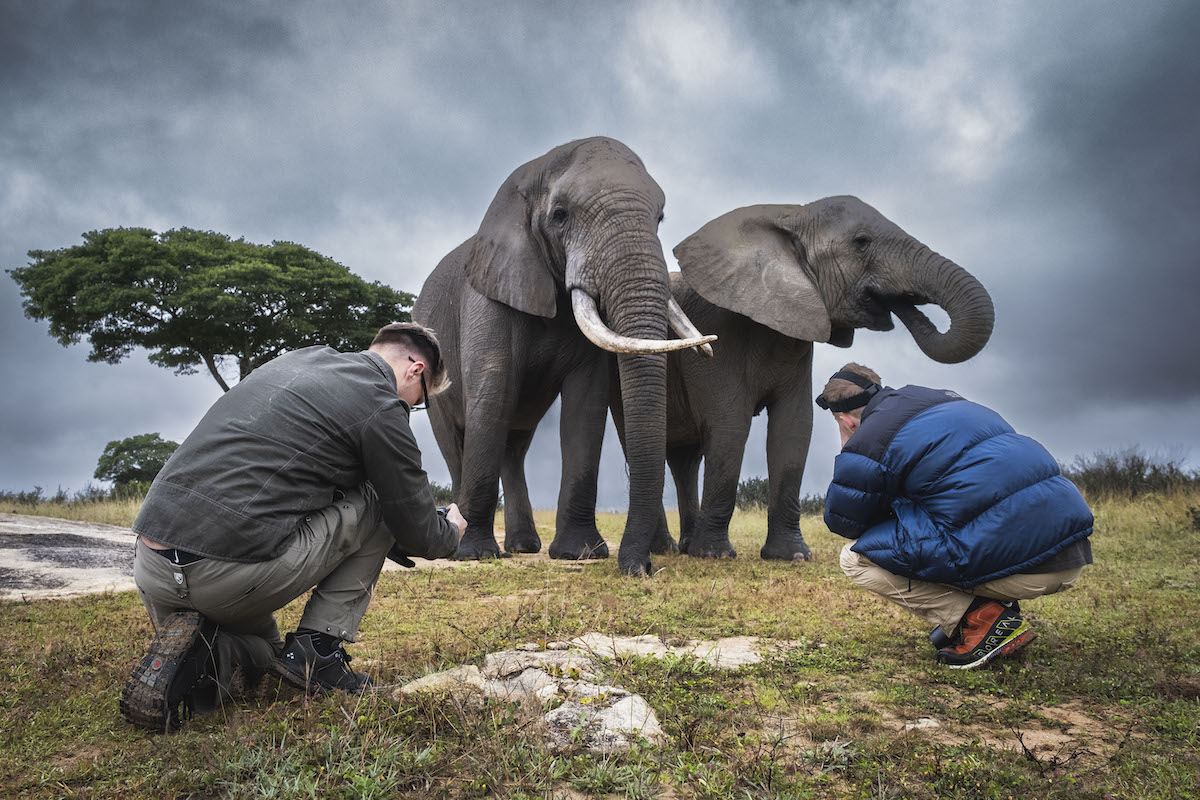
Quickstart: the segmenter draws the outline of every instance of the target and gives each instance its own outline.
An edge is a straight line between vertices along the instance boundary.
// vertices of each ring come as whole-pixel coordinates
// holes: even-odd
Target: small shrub
[[[737,508],[743,510],[764,509],[768,507],[770,495],[769,488],[769,479],[760,477],[755,477],[740,482],[737,487],[736,504]]]
[[[1154,492],[1160,493],[1200,487],[1200,472],[1186,472],[1180,459],[1146,455],[1140,448],[1133,447],[1120,451],[1098,451],[1090,456],[1077,456],[1072,464],[1062,466],[1063,475],[1076,484],[1083,493],[1091,497],[1116,497],[1131,498]]]
[[[739,482],[737,489],[736,500],[736,507],[741,510],[763,510],[768,508],[770,499],[769,478],[755,477]],[[799,502],[801,515],[820,515],[824,514],[825,500],[824,495],[813,494],[800,497]]]
[[[444,485],[430,480],[430,485],[432,492],[435,505],[440,506],[449,506],[453,501],[453,494],[451,485]]]

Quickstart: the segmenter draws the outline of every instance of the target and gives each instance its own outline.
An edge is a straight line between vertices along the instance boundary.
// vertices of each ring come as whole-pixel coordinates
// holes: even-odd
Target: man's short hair
[[[864,392],[862,387],[848,380],[834,377],[830,379],[825,386],[821,394],[825,401],[829,403],[837,402],[854,396]],[[876,384],[882,385],[882,381],[878,374],[866,367],[856,363],[852,362],[842,367],[838,372],[848,372],[859,375]]]
[[[437,395],[446,389],[450,384],[442,355],[440,344],[433,329],[411,322],[396,322],[384,326],[378,331],[371,344],[372,348],[379,345],[398,345],[418,354],[426,364],[427,368],[426,374],[429,396]]]

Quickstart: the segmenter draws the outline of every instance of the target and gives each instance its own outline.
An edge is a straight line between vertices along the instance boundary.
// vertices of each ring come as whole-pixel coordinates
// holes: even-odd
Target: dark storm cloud
[[[1039,358],[1035,380],[1059,387],[1048,395],[1065,403],[1081,387],[1097,392],[1090,402],[1181,401],[1200,393],[1200,360],[1192,349],[1200,334],[1196,311],[1200,293],[1200,151],[1200,65],[1193,48],[1200,31],[1200,9],[1190,3],[1145,7],[1121,29],[1088,30],[1094,19],[1080,14],[1053,32],[1064,37],[1043,42],[1050,48],[1070,40],[1074,46],[1036,77],[1041,89],[1028,135],[1031,157],[1024,177],[1033,193],[1029,209],[1042,218],[1029,220],[1037,240],[1044,243],[1041,282],[1030,286],[1021,299],[1025,311],[1009,345],[1026,350],[1054,345],[1070,352],[1070,359]]]

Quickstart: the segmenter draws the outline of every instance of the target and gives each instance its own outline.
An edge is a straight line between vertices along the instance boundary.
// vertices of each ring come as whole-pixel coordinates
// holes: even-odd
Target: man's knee
[[[874,565],[869,560],[855,552],[851,549],[854,543],[850,541],[842,548],[839,558],[840,567],[846,576],[853,582],[857,584],[862,583],[862,579],[868,569]]]

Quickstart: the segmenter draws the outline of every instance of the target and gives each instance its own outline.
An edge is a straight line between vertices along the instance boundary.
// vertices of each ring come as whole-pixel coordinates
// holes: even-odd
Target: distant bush
[[[435,505],[440,506],[447,506],[453,502],[452,489],[451,485],[444,485],[430,480],[430,486],[432,490],[433,498]]]
[[[1146,455],[1140,448],[1134,447],[1119,451],[1099,451],[1090,456],[1077,456],[1071,465],[1062,465],[1063,475],[1076,484],[1083,493],[1091,497],[1134,497],[1145,494],[1200,488],[1200,471],[1186,471],[1180,459]]]
[[[31,490],[12,491],[8,490],[0,490],[0,503],[37,506],[42,504],[73,505],[92,504],[113,501],[142,500],[150,484],[135,482],[108,488],[98,486],[89,482],[80,490],[73,493],[59,486],[54,495],[46,496],[42,487],[36,486]]]
[[[770,499],[769,478],[755,477],[739,482],[737,489],[736,500],[736,507],[741,510],[763,510],[768,508]],[[814,494],[800,497],[800,515],[823,515],[825,506],[825,499],[823,495]]]
[[[739,482],[737,487],[736,502],[737,508],[742,510],[765,509],[769,504],[769,480],[761,477],[755,477]]]

